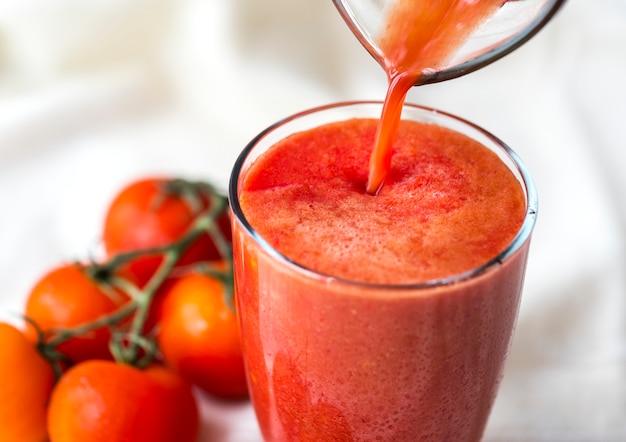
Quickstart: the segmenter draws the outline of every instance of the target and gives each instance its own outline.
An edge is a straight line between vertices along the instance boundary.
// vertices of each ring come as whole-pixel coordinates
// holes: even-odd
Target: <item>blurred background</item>
[[[278,0],[1,0],[0,11],[0,319],[15,321],[30,287],[43,272],[59,262],[86,256],[96,245],[108,200],[128,181],[144,175],[163,174],[209,180],[225,190],[232,163],[248,141],[268,125],[299,110],[336,101],[383,98],[387,84],[382,70],[356,41],[330,1]],[[523,158],[535,179],[540,193],[540,207],[517,331],[501,389],[485,437],[487,441],[626,441],[626,85],[626,2],[622,0],[570,0],[547,28],[519,50],[483,70],[452,81],[412,89],[407,101],[436,107],[476,122],[505,141]],[[205,400],[203,407],[204,426],[202,440],[252,442],[261,440],[249,405],[225,405]]]

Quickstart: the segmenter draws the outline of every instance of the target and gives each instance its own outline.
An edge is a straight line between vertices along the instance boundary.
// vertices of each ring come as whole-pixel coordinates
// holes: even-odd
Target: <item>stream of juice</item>
[[[411,87],[419,83],[420,77],[424,71],[440,68],[469,37],[471,33],[502,5],[503,0],[398,0],[388,11],[378,45],[383,55],[383,66],[388,78],[388,89],[376,137],[375,146],[370,159],[367,193],[375,195],[383,185],[391,164],[392,144],[401,116],[402,107],[407,93]]]

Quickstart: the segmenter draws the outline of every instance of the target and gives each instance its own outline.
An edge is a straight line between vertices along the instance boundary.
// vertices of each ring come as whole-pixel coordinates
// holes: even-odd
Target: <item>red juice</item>
[[[381,103],[354,103],[323,108],[297,115],[265,131],[247,147],[235,166],[231,182],[236,293],[251,397],[264,438],[269,441],[447,441],[478,441],[482,435],[497,389],[516,320],[530,236],[537,207],[533,185],[515,155],[489,134],[468,123],[437,111],[406,105],[392,146],[393,156],[384,186],[375,197],[366,192],[368,161],[376,134]]]
[[[376,194],[383,185],[390,166],[391,156],[391,144],[394,137],[405,97],[409,89],[420,82],[420,77],[427,71],[435,71],[442,67],[460,46],[469,38],[473,31],[498,9],[505,1],[499,0],[396,0],[388,9],[383,29],[377,43],[382,55],[382,65],[387,75],[389,84],[373,152],[370,160],[367,190],[371,194]]]

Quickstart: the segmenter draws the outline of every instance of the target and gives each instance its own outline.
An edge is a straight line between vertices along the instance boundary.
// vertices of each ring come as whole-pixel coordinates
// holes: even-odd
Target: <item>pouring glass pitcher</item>
[[[388,72],[389,54],[385,53],[385,39],[390,30],[404,32],[399,38],[406,38],[405,44],[411,45],[411,27],[429,26],[431,33],[427,38],[436,40],[438,30],[436,21],[457,20],[451,28],[456,27],[459,32],[442,44],[449,46],[447,55],[431,62],[423,59],[420,74],[415,77],[415,85],[433,83],[455,78],[474,71],[495,61],[516,49],[536,34],[554,15],[566,0],[378,0],[333,0],[340,13],[354,34],[373,57]],[[472,16],[473,12],[482,10],[484,17]],[[424,37],[421,29],[415,31]],[[468,19],[474,23],[463,22]],[[412,58],[418,54],[409,54]],[[402,30],[398,26],[401,21]],[[397,40],[393,45],[398,46]]]

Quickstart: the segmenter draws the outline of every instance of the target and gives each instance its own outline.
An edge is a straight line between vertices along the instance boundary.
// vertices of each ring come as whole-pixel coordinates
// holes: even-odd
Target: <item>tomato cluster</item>
[[[235,400],[248,398],[239,332],[233,298],[231,231],[226,197],[206,183],[170,178],[150,177],[133,182],[121,190],[109,205],[102,229],[104,258],[85,262],[61,263],[46,273],[35,283],[26,300],[23,329],[0,322],[0,365],[13,377],[0,383],[0,440],[8,442],[54,442],[115,440],[142,441],[196,441],[200,422],[195,388],[221,399]]]

